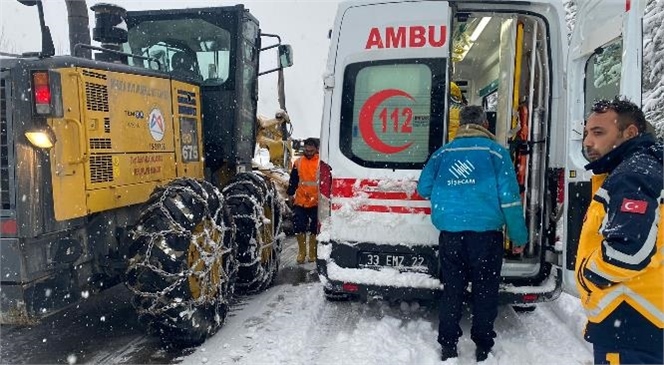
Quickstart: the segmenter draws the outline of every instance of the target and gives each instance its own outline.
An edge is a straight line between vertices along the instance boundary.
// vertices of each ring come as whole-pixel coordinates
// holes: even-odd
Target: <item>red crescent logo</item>
[[[392,154],[400,152],[411,146],[413,142],[410,142],[401,146],[394,146],[384,143],[377,135],[373,126],[373,118],[375,111],[381,103],[392,97],[399,96],[405,97],[414,101],[414,98],[404,91],[395,89],[385,89],[369,97],[360,110],[359,119],[359,130],[363,138],[369,147],[379,152],[387,154]]]

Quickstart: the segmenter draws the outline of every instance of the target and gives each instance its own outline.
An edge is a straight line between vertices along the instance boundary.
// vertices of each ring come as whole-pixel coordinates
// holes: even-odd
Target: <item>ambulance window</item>
[[[585,77],[585,115],[588,115],[594,102],[599,99],[612,99],[620,93],[621,62],[622,52],[622,39],[618,38],[612,42],[602,47],[598,48],[592,56],[588,60],[586,64]]]
[[[344,79],[340,134],[340,149],[348,158],[365,167],[411,169],[420,169],[431,153],[441,146],[442,138],[446,59],[413,59],[407,60],[376,61],[352,64],[347,67]]]

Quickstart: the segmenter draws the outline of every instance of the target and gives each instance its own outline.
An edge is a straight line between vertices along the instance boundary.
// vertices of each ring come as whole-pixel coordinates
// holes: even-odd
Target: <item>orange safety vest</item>
[[[307,208],[312,207],[316,207],[318,204],[318,178],[319,156],[320,155],[316,154],[310,159],[305,157],[301,157],[295,162],[294,166],[298,173],[298,185],[295,193],[294,204],[295,205]]]

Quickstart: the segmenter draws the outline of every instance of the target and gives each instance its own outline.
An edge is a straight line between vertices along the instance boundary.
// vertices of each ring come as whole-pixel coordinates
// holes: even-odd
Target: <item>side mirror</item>
[[[289,44],[278,45],[278,59],[279,67],[282,68],[287,68],[292,66],[293,64],[293,53],[292,48]]]
[[[42,50],[39,57],[49,57],[55,55],[54,45],[51,33],[49,27],[45,25],[44,16],[43,6],[41,0],[17,0],[22,4],[28,6],[37,6],[39,15],[41,33],[42,37]]]

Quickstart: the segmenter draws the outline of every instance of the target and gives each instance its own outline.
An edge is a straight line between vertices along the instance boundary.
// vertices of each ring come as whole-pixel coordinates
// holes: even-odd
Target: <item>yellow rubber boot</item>
[[[304,262],[306,254],[306,237],[305,233],[300,233],[295,235],[298,243],[298,253],[296,261],[299,264],[305,263]]]
[[[316,235],[314,234],[310,234],[309,239],[309,252],[308,261],[311,262],[315,262],[317,257],[317,244]]]

